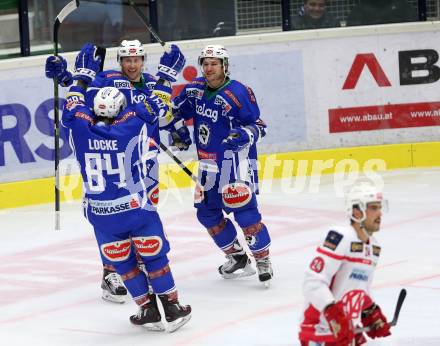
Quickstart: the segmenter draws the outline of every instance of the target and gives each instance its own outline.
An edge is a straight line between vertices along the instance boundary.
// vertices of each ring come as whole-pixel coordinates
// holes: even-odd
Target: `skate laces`
[[[119,287],[123,286],[123,284],[120,278],[115,272],[110,272],[105,278],[112,286],[116,288]]]
[[[139,320],[140,319],[142,318],[144,313],[144,309],[141,307],[140,306],[136,315],[134,317]]]
[[[244,255],[240,252],[236,252],[236,253],[229,254],[225,256],[227,260],[227,262],[222,266],[225,268],[227,268],[234,265],[239,261],[233,257],[235,256],[233,255],[237,256]]]
[[[246,252],[244,250],[240,251],[225,255],[225,258],[228,260],[221,266],[220,267],[222,272],[226,272],[232,270],[234,271],[241,268],[235,268],[235,267],[241,260],[243,256],[246,256]]]
[[[229,254],[224,257],[228,260],[227,261],[223,266],[227,266],[231,265],[235,263],[235,261],[232,255],[233,254]]]
[[[142,320],[146,315],[147,313],[148,307],[146,307],[143,305],[144,306],[140,306],[137,313],[134,317],[134,318],[138,320]]]
[[[231,263],[237,262],[238,261],[234,258],[236,257],[245,255],[245,251],[244,250],[240,250],[242,251],[239,251],[225,255],[226,259]]]

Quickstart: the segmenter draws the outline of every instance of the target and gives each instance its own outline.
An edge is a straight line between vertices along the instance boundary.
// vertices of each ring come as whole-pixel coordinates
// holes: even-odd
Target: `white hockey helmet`
[[[201,66],[204,58],[216,58],[221,60],[223,64],[225,75],[228,75],[229,73],[228,69],[229,65],[229,56],[228,52],[224,46],[220,45],[206,45],[202,50],[199,56],[198,60],[198,64]]]
[[[350,190],[346,196],[346,209],[347,213],[351,220],[358,222],[363,222],[366,218],[366,214],[367,204],[375,202],[380,202],[384,211],[386,211],[388,207],[387,200],[384,199],[382,192],[378,190],[375,186],[368,184],[361,184],[355,186]],[[357,208],[363,213],[361,219],[356,219],[353,215],[353,208]]]
[[[97,116],[102,117],[109,118],[113,118],[117,116],[119,112],[127,106],[127,102],[124,94],[115,87],[105,87],[100,89],[94,98],[94,111]]]
[[[118,63],[121,63],[121,59],[124,57],[129,57],[140,56],[144,58],[144,62],[146,59],[146,54],[145,49],[142,44],[139,40],[123,40],[118,48],[117,53],[117,59]]]

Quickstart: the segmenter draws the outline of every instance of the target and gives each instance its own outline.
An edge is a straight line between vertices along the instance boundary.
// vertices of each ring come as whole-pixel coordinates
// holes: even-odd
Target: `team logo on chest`
[[[355,290],[348,291],[341,299],[345,309],[345,311],[349,317],[349,318],[354,319],[358,318],[362,310],[362,308],[364,304],[365,297],[365,293],[363,290],[359,290],[355,289]]]
[[[209,145],[211,134],[210,127],[205,123],[200,123],[197,130],[198,140],[199,144],[203,147],[207,147]]]

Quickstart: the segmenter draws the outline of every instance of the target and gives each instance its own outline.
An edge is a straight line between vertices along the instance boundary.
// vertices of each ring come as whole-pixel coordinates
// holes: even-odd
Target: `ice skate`
[[[271,263],[269,257],[268,257],[256,260],[256,264],[258,272],[259,279],[267,289],[270,285],[270,282],[273,276],[273,272]]]
[[[107,301],[117,303],[124,303],[127,295],[127,290],[123,284],[121,277],[115,272],[104,269],[101,287],[103,290],[102,294],[102,298]]]
[[[165,331],[165,326],[161,320],[161,316],[157,305],[156,296],[153,294],[149,294],[150,301],[147,303],[139,307],[138,314],[130,316],[130,322],[136,325],[140,325],[150,331]]]
[[[241,277],[245,277],[253,275],[256,273],[252,267],[250,259],[244,250],[226,255],[226,257],[228,260],[227,262],[218,268],[220,274],[223,278],[228,279],[233,279]]]
[[[176,294],[170,294],[166,295],[159,295],[160,300],[161,300],[167,322],[168,322],[168,332],[171,333],[175,331],[187,323],[191,318],[191,307],[188,305],[182,306],[179,302]]]

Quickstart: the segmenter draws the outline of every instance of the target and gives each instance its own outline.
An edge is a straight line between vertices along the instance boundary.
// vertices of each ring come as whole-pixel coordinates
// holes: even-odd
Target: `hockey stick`
[[[160,143],[160,148],[163,151],[172,158],[185,173],[196,183],[198,182],[198,179],[197,178],[189,168],[177,157],[173,154],[169,148],[162,143]]]
[[[388,324],[392,327],[396,326],[403,303],[406,297],[407,291],[404,289],[402,289],[399,294],[399,296],[396,305],[394,315],[392,321]],[[367,327],[356,328],[355,331],[356,335],[358,333],[367,332],[371,330],[371,326],[367,326]]]
[[[169,45],[161,39],[150,23],[146,17],[139,8],[134,2],[133,0],[128,0],[129,4],[134,10],[138,16],[143,22],[147,29],[160,45],[165,48],[166,53],[170,51]],[[160,143],[160,148],[174,160],[179,166],[193,181],[197,183],[197,178],[189,168],[177,157],[173,154],[169,148],[162,143]]]
[[[59,104],[58,81],[55,75],[54,82],[54,129],[55,151],[55,230],[60,230],[60,201],[59,178],[59,172],[58,170],[60,157],[59,136]],[[54,51],[54,56],[58,56],[58,34],[59,28],[61,24],[67,16],[79,7],[79,0],[73,0],[64,6],[55,19],[53,29]]]
[[[170,51],[170,47],[162,40],[154,29],[152,25],[151,25],[146,17],[136,4],[135,4],[133,0],[128,0],[129,5],[132,7],[138,16],[142,21],[150,33],[159,44],[164,47],[165,51],[169,52]]]

